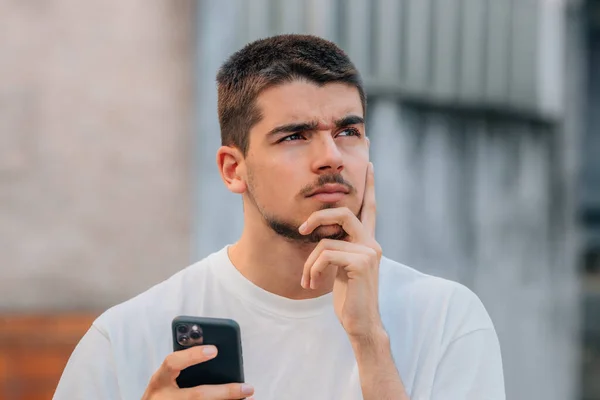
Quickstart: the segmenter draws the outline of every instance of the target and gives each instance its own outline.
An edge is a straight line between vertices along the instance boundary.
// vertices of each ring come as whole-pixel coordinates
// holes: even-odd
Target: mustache
[[[305,197],[308,196],[317,189],[327,184],[339,184],[345,186],[348,190],[350,194],[353,194],[356,190],[352,184],[348,182],[343,178],[341,174],[329,174],[325,175],[321,175],[314,184],[306,185],[300,192],[300,194]]]

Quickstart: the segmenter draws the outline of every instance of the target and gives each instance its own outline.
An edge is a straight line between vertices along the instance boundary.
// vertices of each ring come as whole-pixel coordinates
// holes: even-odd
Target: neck
[[[305,261],[316,246],[316,243],[296,243],[280,236],[263,223],[252,225],[247,222],[239,241],[229,247],[229,257],[234,265],[245,277],[256,285],[267,291],[280,296],[292,299],[305,299],[319,297],[332,291],[335,275],[331,273],[321,278],[323,283],[318,289],[303,289],[300,284]]]

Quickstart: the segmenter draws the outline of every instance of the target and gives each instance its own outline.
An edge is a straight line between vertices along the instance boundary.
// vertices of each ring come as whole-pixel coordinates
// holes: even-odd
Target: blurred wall
[[[191,0],[163,1],[115,0],[78,1],[74,0],[0,0],[0,195],[0,309],[12,311],[25,310],[102,309],[140,292],[188,264],[190,259],[191,173],[192,78],[193,4]]]

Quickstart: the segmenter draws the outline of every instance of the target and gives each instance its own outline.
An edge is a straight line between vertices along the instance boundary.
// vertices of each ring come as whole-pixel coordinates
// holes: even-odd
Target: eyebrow
[[[307,131],[315,131],[318,127],[318,121],[312,121],[310,122],[306,122],[292,123],[279,126],[274,128],[268,132],[267,136],[271,136],[283,133],[295,133]],[[334,121],[335,128],[339,128],[349,126],[351,125],[364,124],[364,118],[356,115],[349,115]]]

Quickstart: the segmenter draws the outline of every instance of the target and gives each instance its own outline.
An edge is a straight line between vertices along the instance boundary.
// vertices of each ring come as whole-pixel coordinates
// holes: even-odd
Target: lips
[[[346,194],[350,193],[346,186],[338,184],[327,184],[320,187],[311,193],[308,197],[312,197],[321,194]]]

